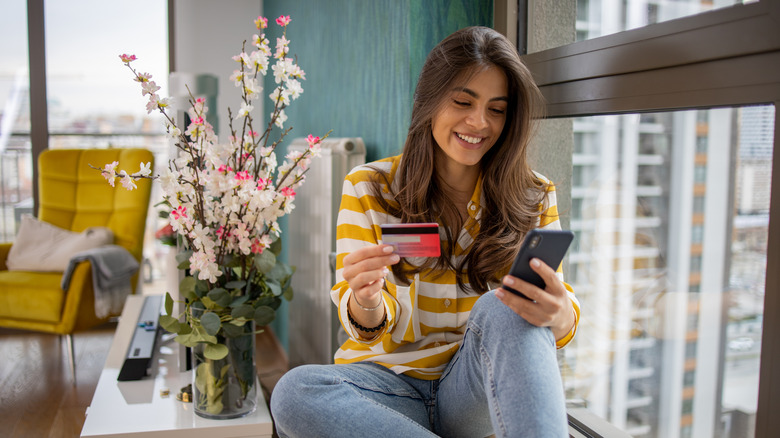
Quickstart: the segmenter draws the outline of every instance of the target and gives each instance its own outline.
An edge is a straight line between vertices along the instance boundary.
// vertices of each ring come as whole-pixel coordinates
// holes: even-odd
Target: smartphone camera
[[[541,236],[535,235],[535,237],[534,235],[529,243],[529,246],[531,249],[536,248],[541,240]]]

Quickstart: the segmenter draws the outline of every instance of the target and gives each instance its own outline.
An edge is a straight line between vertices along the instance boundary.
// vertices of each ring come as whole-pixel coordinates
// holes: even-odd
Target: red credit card
[[[386,224],[380,225],[382,232],[380,243],[393,245],[395,253],[402,257],[440,257],[440,243],[438,227],[438,223],[411,223],[409,224]]]

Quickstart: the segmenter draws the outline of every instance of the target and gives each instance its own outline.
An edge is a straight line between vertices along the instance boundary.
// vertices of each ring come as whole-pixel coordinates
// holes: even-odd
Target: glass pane
[[[169,143],[165,136],[162,116],[158,112],[146,113],[147,97],[141,95],[141,86],[133,80],[132,72],[122,64],[119,55],[124,53],[137,55],[138,61],[132,65],[142,73],[149,72],[161,89],[157,92],[162,96],[168,96],[168,19],[167,2],[156,0],[136,0],[132,2],[122,2],[98,0],[46,0],[45,7],[48,119],[50,135],[49,149],[74,148],[143,147],[155,153],[156,164],[155,175],[167,164]],[[144,244],[144,261],[141,272],[142,286],[145,293],[154,291],[165,270],[165,258],[168,251],[155,237],[155,232],[166,224],[158,215],[156,204],[162,199],[158,183],[153,186]],[[100,166],[108,163],[91,163]]]
[[[27,19],[27,2],[23,0],[4,1],[0,18],[0,38],[3,42],[0,46],[0,102],[0,211],[0,240],[12,241],[16,229],[16,219],[23,213],[32,213],[32,179],[30,133]]]
[[[98,0],[46,0],[45,5],[47,84],[49,128],[51,133],[99,133],[103,134],[152,132],[161,133],[164,128],[158,114],[147,115],[145,107],[147,99],[142,96],[139,84],[133,82],[132,73],[121,63],[119,55],[123,53],[135,54],[141,62],[141,72],[151,72],[154,80],[161,88],[159,95],[167,96],[168,49],[167,38],[167,3],[157,0],[138,0],[131,2],[118,2]]]
[[[737,4],[750,3],[758,0],[630,0],[577,0],[576,37],[577,41],[585,40],[675,19],[698,14],[720,8],[730,7]]]
[[[582,304],[582,318],[575,342],[561,351],[561,364],[568,400],[580,404],[636,437],[673,437],[752,436],[758,397],[758,384],[775,110],[773,106],[750,107],[574,118],[574,142],[571,226],[579,241],[570,255],[567,276]]]

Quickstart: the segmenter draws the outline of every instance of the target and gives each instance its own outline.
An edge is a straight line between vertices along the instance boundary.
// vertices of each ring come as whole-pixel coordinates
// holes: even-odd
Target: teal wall
[[[268,37],[272,51],[281,32],[274,18],[289,14],[292,20],[286,37],[290,40],[290,54],[297,57],[299,63],[306,73],[306,79],[302,84],[305,92],[285,111],[288,117],[287,127],[294,126],[286,143],[296,137],[304,137],[310,133],[321,135],[332,129],[331,137],[361,137],[366,144],[368,161],[399,154],[403,145],[411,116],[412,97],[419,73],[428,53],[439,41],[458,29],[473,25],[493,26],[493,0],[286,0],[263,0],[263,15],[269,19]],[[283,305],[273,326],[282,344],[287,348],[288,343],[286,309]],[[275,86],[270,71],[264,85],[266,97]],[[264,96],[267,109],[270,101]],[[283,223],[283,233],[288,232]]]
[[[264,0],[264,16],[269,18],[268,37],[273,50],[280,28],[273,22],[279,15],[290,15],[292,19],[287,35],[292,55],[297,55],[301,67],[305,70],[304,93],[286,110],[289,125],[294,126],[292,137],[305,136],[309,133],[321,134],[333,129],[333,137],[362,137],[367,147],[369,161],[399,153],[404,142],[411,114],[412,96],[420,70],[429,51],[441,40],[454,31],[470,25],[493,25],[493,0],[323,0]],[[268,92],[273,88],[273,78],[269,73],[265,87]]]

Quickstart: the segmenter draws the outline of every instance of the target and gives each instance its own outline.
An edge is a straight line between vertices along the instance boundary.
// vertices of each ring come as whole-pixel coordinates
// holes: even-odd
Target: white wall
[[[216,111],[219,115],[219,138],[229,135],[227,107],[236,113],[240,106],[240,92],[228,78],[239,65],[231,57],[240,54],[243,40],[251,45],[252,36],[258,32],[253,22],[262,12],[262,0],[233,0],[225,1],[203,0],[174,0],[174,68],[176,72],[195,74],[214,74],[219,80],[219,93],[216,108],[209,108],[210,113]],[[263,115],[263,109],[255,104],[255,119]]]

